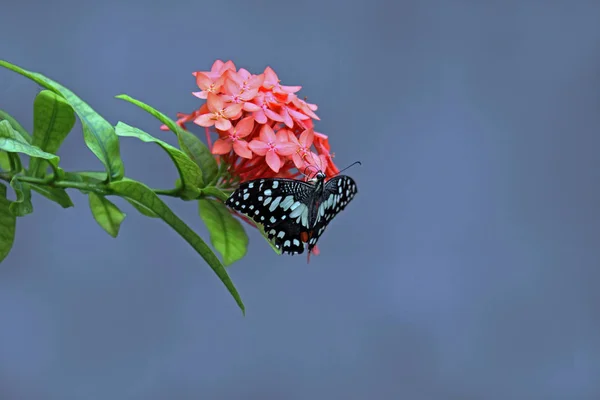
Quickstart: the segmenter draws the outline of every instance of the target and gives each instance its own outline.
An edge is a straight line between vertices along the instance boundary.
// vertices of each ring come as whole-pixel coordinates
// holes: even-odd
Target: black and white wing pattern
[[[324,184],[325,176],[321,171],[314,180],[307,182],[299,180],[279,178],[259,179],[242,183],[228,199],[226,205],[243,214],[262,226],[267,236],[282,253],[299,254],[304,253],[305,243],[309,244],[309,253],[315,245],[326,226],[336,214],[340,212],[356,194],[356,185],[352,179],[346,176],[337,176]]]
[[[333,178],[325,183],[323,191],[318,202],[316,219],[312,227],[312,234],[308,242],[309,253],[317,243],[318,239],[323,233],[330,221],[340,212],[345,209],[349,202],[353,199],[357,192],[357,186],[353,179],[348,176],[341,175]]]

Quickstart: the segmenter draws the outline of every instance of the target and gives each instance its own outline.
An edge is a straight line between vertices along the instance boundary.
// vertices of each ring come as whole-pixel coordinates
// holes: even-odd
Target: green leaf
[[[19,122],[6,112],[2,110],[0,110],[0,121],[5,120],[9,122],[15,131],[16,130],[28,143],[32,143],[32,138],[30,134],[19,124]]]
[[[218,167],[214,158],[207,146],[203,143],[195,136],[189,132],[182,129],[172,120],[162,113],[148,105],[125,94],[116,96],[116,97],[127,101],[143,109],[155,117],[169,128],[172,132],[176,134],[180,148],[199,166],[202,171],[204,184],[207,185],[217,178]]]
[[[0,151],[0,169],[4,170],[5,171],[10,171],[11,168],[10,161],[8,153],[4,152],[5,151]]]
[[[107,178],[106,172],[88,171],[78,171],[76,172],[65,172],[65,179],[79,182],[100,183],[105,182]]]
[[[190,198],[196,198],[200,192],[198,188],[203,186],[202,177],[202,172],[198,166],[182,151],[167,143],[153,137],[147,133],[137,128],[133,127],[119,121],[116,127],[116,132],[118,136],[125,137],[134,137],[148,143],[155,143],[164,149],[172,160],[178,170],[181,182],[182,188]]]
[[[4,60],[0,60],[0,65],[20,74],[34,81],[45,88],[49,89],[65,98],[67,102],[71,105],[81,120],[84,134],[84,139],[88,147],[99,159],[105,167],[110,180],[120,180],[124,175],[124,168],[120,154],[119,142],[117,137],[111,124],[103,118],[71,91],[54,81],[38,73],[25,70]]]
[[[280,255],[282,254],[281,250],[276,248],[272,241],[270,240],[269,239],[264,229],[264,226],[261,224],[256,224],[257,229],[258,229],[262,236],[267,242],[276,254]]]
[[[218,166],[214,157],[207,146],[197,137],[192,133],[181,128],[175,124],[176,131],[174,132],[177,136],[179,145],[182,150],[200,167],[203,173],[204,181],[206,185],[214,184],[218,176]],[[168,127],[172,130],[174,128]]]
[[[17,217],[21,217],[29,214],[33,212],[33,207],[31,201],[31,191],[30,186],[26,183],[22,182],[18,180],[18,176],[14,176],[10,183],[16,195],[16,200],[10,203],[9,209],[12,214]]]
[[[39,147],[42,150],[54,154],[57,152],[64,140],[75,124],[75,114],[73,109],[65,99],[59,95],[49,90],[40,91],[34,101],[34,123],[32,145]],[[28,175],[36,177],[44,177],[43,162],[40,158],[33,158],[29,166]]]
[[[228,199],[229,195],[228,195],[220,189],[216,187],[212,186],[210,186],[203,189],[202,190],[202,195],[207,196],[211,196],[216,198],[224,202]]]
[[[16,217],[10,210],[10,201],[6,198],[7,191],[7,187],[3,184],[0,183],[0,263],[4,260],[9,253],[14,242],[16,223]]]
[[[244,257],[247,251],[248,241],[248,237],[240,222],[230,213],[228,209],[222,202],[211,199],[199,199],[198,203],[200,215],[210,233],[211,242],[216,250],[222,255],[224,265],[228,266]]]
[[[28,143],[18,134],[6,120],[0,121],[0,150],[3,150],[7,152],[18,153],[22,153],[32,157],[36,157],[44,159],[51,163],[53,166],[58,167],[59,157],[53,154],[48,153]]]
[[[155,218],[159,218],[159,216],[150,209],[137,201],[130,198],[125,198],[131,205],[143,215],[148,217]]]
[[[170,226],[192,246],[203,258],[209,265],[220,279],[233,297],[240,308],[245,314],[245,307],[235,287],[225,269],[217,257],[202,239],[178,217],[169,208],[152,190],[145,185],[139,182],[131,180],[122,180],[124,181],[112,182],[109,186],[114,192],[114,194],[128,199],[132,199],[140,203],[151,210]]]
[[[36,192],[48,199],[57,203],[64,208],[74,207],[74,205],[71,200],[65,189],[60,188],[56,188],[43,185],[39,185],[31,183],[28,185]]]
[[[113,203],[104,197],[91,192],[88,194],[89,200],[89,205],[94,218],[101,227],[110,235],[115,238],[116,238],[119,232],[120,226],[126,215]]]

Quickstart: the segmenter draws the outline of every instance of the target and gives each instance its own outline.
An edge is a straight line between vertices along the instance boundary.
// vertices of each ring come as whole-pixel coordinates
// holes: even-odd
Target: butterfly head
[[[325,173],[320,170],[316,172],[316,173],[313,177],[308,180],[309,183],[316,184],[319,182],[323,182],[326,177]]]

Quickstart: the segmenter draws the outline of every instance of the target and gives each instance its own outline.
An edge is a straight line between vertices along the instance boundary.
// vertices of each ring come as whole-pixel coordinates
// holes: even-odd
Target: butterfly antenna
[[[363,164],[359,161],[355,161],[355,162],[344,168],[335,175],[338,175],[342,173],[342,172],[357,164],[360,165],[361,165]]]

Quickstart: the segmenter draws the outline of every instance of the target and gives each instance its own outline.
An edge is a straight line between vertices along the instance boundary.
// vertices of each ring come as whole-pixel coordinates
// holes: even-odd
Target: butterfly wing
[[[309,208],[314,195],[315,188],[312,184],[298,180],[278,178],[271,179],[259,179],[241,183],[228,199],[226,205],[252,219],[255,223],[263,225],[264,229],[268,237],[282,253],[301,254],[304,250],[304,244],[301,239],[301,233],[308,231],[308,222]]]
[[[312,230],[312,234],[308,242],[309,253],[314,248],[319,238],[323,233],[330,221],[340,212],[344,209],[357,193],[357,187],[355,181],[348,176],[340,175],[331,179],[325,183],[323,192],[318,202],[317,216],[316,221]]]

